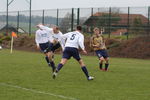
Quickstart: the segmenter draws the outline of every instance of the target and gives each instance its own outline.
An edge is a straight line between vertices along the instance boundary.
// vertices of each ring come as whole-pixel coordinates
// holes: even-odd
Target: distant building
[[[111,22],[111,28],[114,29],[116,28],[117,30],[114,31],[113,29],[112,34],[117,34],[115,35],[119,34],[117,35],[123,34],[127,32],[128,22],[128,14],[122,14],[116,13],[112,13]],[[108,28],[110,18],[109,20],[109,13],[106,13],[98,12],[94,14],[87,19],[84,23],[85,26],[90,27],[99,27],[99,28],[103,27]],[[130,14],[129,17],[129,24],[132,25],[134,24],[134,20],[137,18],[140,19],[141,22],[143,26],[147,26],[148,24],[148,18],[141,14]]]
[[[23,29],[19,27],[18,30],[16,27],[9,25],[8,26],[8,32],[13,32],[11,31],[16,32],[23,33],[27,33],[27,32],[23,30]],[[4,26],[0,29],[0,33],[5,33],[6,31],[7,26],[6,25]]]

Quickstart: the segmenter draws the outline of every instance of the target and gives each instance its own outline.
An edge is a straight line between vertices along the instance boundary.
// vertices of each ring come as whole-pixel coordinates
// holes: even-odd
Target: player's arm
[[[65,47],[65,40],[63,39],[59,41],[60,44],[62,48],[63,51]]]
[[[46,32],[52,33],[53,31],[53,29],[48,27],[49,26],[44,26],[43,24],[42,29],[48,31]]]
[[[53,29],[46,26],[45,25],[45,30],[47,33],[48,39],[50,43],[54,43],[55,44],[57,42],[59,42],[53,38],[54,33],[53,35]]]
[[[38,50],[40,48],[39,45],[40,38],[39,33],[40,32],[36,31],[35,40],[37,48]]]
[[[59,33],[58,42],[59,42],[62,48],[63,51],[65,47],[65,39],[63,39],[63,35],[60,31]]]
[[[60,43],[63,50],[64,50],[67,37],[68,39],[70,35],[70,31],[69,33],[61,34],[60,39],[61,40]]]
[[[62,34],[62,39],[66,40],[70,35],[70,31],[69,33]]]
[[[83,52],[83,53],[87,54],[87,51],[85,50],[84,41],[84,36],[83,35],[79,36],[79,38],[78,43]]]
[[[44,31],[45,30],[47,32],[48,40],[52,43],[54,43],[54,38],[52,37],[53,35],[53,29],[43,25],[42,27]]]
[[[95,45],[93,44],[94,49],[95,48],[98,48],[99,46],[100,45]]]

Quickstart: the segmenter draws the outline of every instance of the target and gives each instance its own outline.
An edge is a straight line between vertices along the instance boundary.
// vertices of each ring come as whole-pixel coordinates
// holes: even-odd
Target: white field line
[[[37,93],[47,95],[53,96],[65,99],[66,100],[66,99],[69,100],[78,100],[78,99],[70,97],[62,96],[64,95],[59,95],[51,93],[43,92],[44,91],[39,91],[35,90],[22,87],[15,85],[13,85],[5,83],[0,83],[0,85],[10,87],[19,89],[32,92],[35,93]]]

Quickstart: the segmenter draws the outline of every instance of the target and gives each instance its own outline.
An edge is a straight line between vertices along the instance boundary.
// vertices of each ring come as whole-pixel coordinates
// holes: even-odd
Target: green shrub
[[[114,43],[106,47],[109,49],[112,48],[117,47],[122,43],[118,42],[116,43]]]
[[[2,44],[2,39],[0,39],[0,44]]]
[[[3,40],[10,41],[11,39],[11,37],[9,36],[6,36],[2,37],[2,42]]]

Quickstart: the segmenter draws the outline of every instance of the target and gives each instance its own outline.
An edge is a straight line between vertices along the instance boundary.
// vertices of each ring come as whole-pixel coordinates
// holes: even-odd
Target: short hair
[[[56,30],[59,30],[59,27],[57,26],[55,26]]]
[[[52,28],[56,30],[60,30],[58,26],[53,26]]]
[[[82,28],[79,24],[76,28],[76,29],[81,31],[82,29]]]

